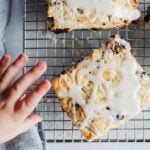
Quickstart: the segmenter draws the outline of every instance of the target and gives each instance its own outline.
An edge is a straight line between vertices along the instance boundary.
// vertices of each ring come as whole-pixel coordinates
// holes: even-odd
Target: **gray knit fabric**
[[[36,128],[35,127],[31,129],[25,133],[22,134],[18,136],[14,139],[2,145],[0,145],[0,150],[44,150],[44,148],[43,148],[41,140]]]

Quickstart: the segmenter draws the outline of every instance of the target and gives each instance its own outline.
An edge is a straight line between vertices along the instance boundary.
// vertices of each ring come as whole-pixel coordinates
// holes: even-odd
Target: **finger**
[[[8,66],[11,60],[11,57],[10,56],[6,54],[7,55],[4,55],[0,61],[0,76],[1,76]]]
[[[25,65],[28,61],[28,56],[25,54],[23,54],[19,56],[12,65],[9,66],[3,74],[0,79],[0,94],[4,92],[9,86],[15,78],[18,73]]]
[[[29,95],[20,102],[19,103],[21,104],[17,105],[17,103],[15,109],[16,111],[19,119],[20,118],[25,118],[30,115],[39,102],[43,96],[47,93],[51,86],[50,81],[46,80],[45,80],[41,82]]]
[[[14,105],[17,101],[27,89],[30,85],[34,83],[46,70],[47,68],[47,64],[45,62],[41,61],[28,72],[18,80],[16,81],[12,87],[9,92],[9,96],[10,102],[9,102],[11,106],[15,106]]]
[[[5,109],[6,103],[5,101],[0,101],[0,109],[1,111],[4,107]]]
[[[31,128],[36,124],[42,121],[42,119],[39,115],[33,114],[35,115],[30,115],[23,123],[22,128],[21,126],[21,131],[22,133],[25,132]]]

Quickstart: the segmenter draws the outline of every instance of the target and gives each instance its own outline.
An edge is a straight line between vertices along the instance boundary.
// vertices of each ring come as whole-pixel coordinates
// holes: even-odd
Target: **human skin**
[[[47,93],[51,86],[50,82],[47,80],[42,81],[40,84],[27,95],[24,96],[24,94],[29,87],[46,71],[47,67],[46,63],[43,61],[38,62],[33,68],[22,76],[17,80],[15,82],[15,78],[22,68],[26,65],[29,60],[28,56],[26,54],[22,54],[10,65],[11,61],[11,57],[8,55],[4,55],[2,59],[0,61],[0,143],[3,143],[8,141],[12,139],[18,135],[25,132],[39,122],[43,120],[42,119],[39,115],[33,114],[31,114],[34,109],[37,105],[43,96]]]

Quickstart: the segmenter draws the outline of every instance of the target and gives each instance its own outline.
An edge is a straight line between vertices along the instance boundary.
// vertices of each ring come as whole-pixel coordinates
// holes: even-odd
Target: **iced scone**
[[[137,20],[140,16],[141,14],[139,10],[138,11],[139,0],[49,0],[48,5],[48,22],[49,30],[52,31],[56,32],[69,31],[77,29],[103,29],[121,27],[127,25],[129,25],[132,21]]]
[[[60,101],[61,106],[74,123],[80,130],[86,140],[90,141],[103,135],[107,133],[110,129],[115,128],[122,124],[126,123],[130,119],[134,117],[144,109],[150,105],[150,78],[143,70],[131,53],[131,47],[129,43],[117,35],[114,37],[109,39],[101,48],[93,50],[93,52],[87,56],[76,65],[71,68],[63,74],[62,73],[59,77],[55,77],[52,81],[52,85]]]

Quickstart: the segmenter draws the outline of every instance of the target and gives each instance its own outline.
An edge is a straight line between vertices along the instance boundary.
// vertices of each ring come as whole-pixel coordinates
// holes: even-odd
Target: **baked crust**
[[[121,15],[118,17],[114,16],[110,13],[109,15],[104,13],[100,13],[98,14],[96,10],[93,8],[94,9],[90,9],[90,13],[87,15],[84,14],[84,10],[80,8],[76,8],[78,12],[76,12],[71,8],[68,5],[66,1],[66,0],[59,1],[57,0],[49,0],[48,7],[48,13],[47,11],[48,17],[48,21],[47,19],[49,30],[52,31],[53,31],[57,33],[67,31],[83,29],[102,29],[115,28],[129,25],[133,20],[137,20],[140,16],[140,13],[137,8],[139,4],[139,0],[129,0],[131,1],[125,0],[112,0],[115,5],[123,8],[127,8],[127,10],[131,11],[135,11],[136,9],[135,16],[132,18],[128,18]],[[106,4],[107,2],[109,0],[106,0]]]
[[[94,82],[90,81],[89,76],[86,72],[87,68],[94,63],[89,73],[88,69],[89,74],[93,74],[92,77],[96,77],[96,70],[102,70],[102,67],[97,66],[94,64],[100,64],[104,63],[109,69],[103,71],[101,79],[96,81],[99,83],[103,82],[104,79],[108,82],[111,82],[111,86],[116,88],[121,82],[123,78],[121,74],[116,74],[112,77],[109,73],[114,69],[108,65],[110,60],[113,63],[120,64],[122,65],[127,58],[131,61],[136,68],[135,69],[133,77],[137,79],[139,87],[136,92],[137,102],[139,105],[139,111],[134,114],[134,116],[141,111],[149,106],[150,106],[150,80],[149,76],[145,74],[145,73],[134,57],[133,57],[129,51],[130,48],[127,42],[116,36],[108,41],[106,43],[102,48],[96,49],[90,54],[85,57],[82,61],[75,66],[72,67],[63,74],[62,73],[59,77],[55,77],[52,81],[52,86],[55,90],[56,94],[60,100],[60,104],[69,117],[77,127],[78,127],[87,141],[95,140],[94,139],[107,133],[110,129],[118,127],[120,124],[128,122],[129,119],[133,118],[133,115],[131,118],[127,115],[122,115],[121,117],[122,112],[116,115],[116,120],[109,119],[109,117],[100,117],[98,113],[93,113],[87,122],[88,115],[85,105],[91,105],[91,109],[89,106],[90,110],[94,109],[92,101],[94,101],[94,104],[101,107],[102,111],[101,114],[104,111],[112,111],[111,105],[107,107],[108,103],[107,95],[112,91],[106,91],[106,84],[100,86],[96,95],[97,99],[91,98],[92,93],[94,93]],[[82,101],[75,99],[80,97],[80,93],[76,92],[77,88],[75,88],[80,85],[82,88]],[[126,93],[126,96],[129,91],[128,87],[124,87],[124,93],[120,93],[122,94]],[[72,90],[69,84],[74,85],[73,94],[68,93]],[[111,101],[116,103],[117,98]],[[131,101],[135,101],[134,100],[131,96]],[[94,66],[96,69],[93,70]],[[110,116],[109,112],[107,115]],[[131,103],[127,105],[132,105]],[[117,108],[119,107],[118,104]],[[76,96],[77,93],[77,98]]]

